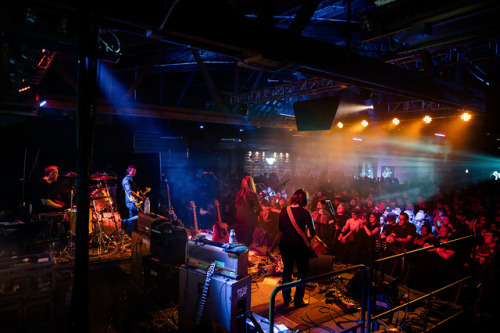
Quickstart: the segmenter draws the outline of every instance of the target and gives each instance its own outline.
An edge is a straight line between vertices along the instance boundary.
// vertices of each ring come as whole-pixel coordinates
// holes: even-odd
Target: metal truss
[[[246,104],[263,103],[268,101],[272,101],[307,95],[314,95],[329,92],[335,92],[350,87],[350,85],[324,78],[317,77],[313,77],[266,88],[255,90],[230,97],[229,103],[233,105],[238,104]]]

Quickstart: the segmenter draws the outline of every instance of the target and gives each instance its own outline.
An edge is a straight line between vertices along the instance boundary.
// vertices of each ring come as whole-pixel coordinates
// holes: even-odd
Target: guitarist
[[[126,171],[126,175],[122,181],[122,186],[125,193],[125,203],[129,211],[128,219],[122,219],[122,229],[126,224],[129,235],[133,228],[133,223],[137,220],[140,209],[137,203],[145,200],[145,195],[141,193],[140,189],[134,182],[133,178],[136,174],[136,169],[133,165],[129,165]]]

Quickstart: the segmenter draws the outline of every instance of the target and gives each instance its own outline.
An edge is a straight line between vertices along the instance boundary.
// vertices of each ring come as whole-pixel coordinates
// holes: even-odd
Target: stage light
[[[200,129],[204,129],[204,125],[200,125],[199,127]]]
[[[433,135],[440,137],[446,137],[446,135],[442,133],[436,133]]]
[[[397,126],[398,124],[399,126],[400,120],[398,118],[394,118],[392,121],[393,124]]]
[[[369,109],[372,109],[373,111],[374,107],[372,103],[369,107]]]
[[[426,115],[423,119],[424,122],[428,124],[432,121],[432,118],[430,116]]]
[[[367,122],[369,121],[363,120],[361,123],[361,124],[363,127],[367,127],[369,123]]]
[[[360,138],[351,138],[355,141],[362,141],[362,139]]]
[[[342,122],[338,122],[337,124],[338,128],[343,128],[344,124]]]
[[[270,158],[266,158],[266,161],[268,165],[273,165],[275,161],[275,158],[273,157],[268,157]]]
[[[40,102],[39,106],[42,107],[45,105],[46,105],[47,101],[45,100],[41,102]]]
[[[461,115],[461,118],[462,120],[467,122],[468,121],[471,119],[471,115],[469,113],[465,112]]]

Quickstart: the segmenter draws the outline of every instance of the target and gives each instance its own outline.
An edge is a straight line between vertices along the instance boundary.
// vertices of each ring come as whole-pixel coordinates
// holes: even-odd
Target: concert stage
[[[92,332],[182,332],[186,327],[179,322],[179,317],[191,318],[199,309],[198,303],[207,272],[176,265],[164,264],[151,258],[148,240],[137,233],[133,233],[120,247],[110,246],[108,250],[99,254],[93,247],[89,247],[89,319]],[[37,257],[45,258],[41,263],[30,260],[8,264],[4,258],[0,276],[6,284],[1,298],[0,324],[7,333],[25,330],[43,332],[65,331],[69,328],[70,308],[73,285],[73,273],[74,257],[57,253],[46,253]],[[209,284],[214,290],[208,289],[207,304],[219,304],[204,308],[202,318],[216,320],[221,316],[227,319],[232,332],[258,332],[249,319],[240,321],[235,327],[234,322],[243,308],[247,315],[251,313],[265,332],[268,326],[270,296],[274,288],[280,284],[282,265],[278,249],[253,245],[248,252],[248,274],[238,280],[219,275],[214,276]],[[361,311],[357,297],[359,291],[352,272],[307,285],[304,299],[309,301],[309,306],[301,308],[283,307],[281,293],[276,296],[275,331],[331,331],[338,332],[353,325],[360,320]],[[402,309],[389,317],[378,322],[379,329],[412,332],[431,330],[436,325],[450,318],[448,325],[456,325],[463,322],[463,309],[450,301],[434,297],[428,301]],[[377,305],[380,313],[404,301],[420,298],[423,293],[395,283],[396,291],[387,289],[377,296]],[[318,274],[347,268],[335,265],[328,255],[311,262],[311,270]],[[186,298],[178,294],[181,289],[193,292]],[[13,272],[14,282],[7,281],[8,272]],[[40,280],[42,270],[47,278]],[[233,296],[225,296],[226,289]]]

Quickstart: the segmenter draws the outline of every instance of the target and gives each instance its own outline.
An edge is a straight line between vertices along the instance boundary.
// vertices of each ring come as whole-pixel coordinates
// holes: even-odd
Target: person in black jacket
[[[295,262],[298,270],[297,279],[304,279],[308,274],[310,252],[305,241],[292,222],[289,214],[292,214],[298,228],[307,236],[307,228],[310,237],[314,237],[315,233],[314,223],[311,214],[305,207],[309,197],[307,191],[300,189],[293,194],[291,201],[291,206],[281,209],[279,220],[279,229],[282,233],[279,246],[284,267],[283,271],[282,282],[284,284],[292,281],[292,276]],[[294,298],[294,307],[301,307],[309,305],[303,300],[305,289],[305,285],[296,287]],[[286,288],[283,292],[284,306],[288,306],[291,301],[291,290]]]

